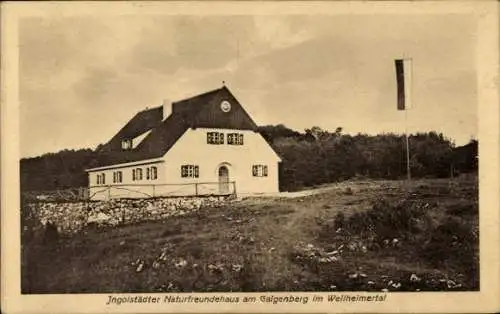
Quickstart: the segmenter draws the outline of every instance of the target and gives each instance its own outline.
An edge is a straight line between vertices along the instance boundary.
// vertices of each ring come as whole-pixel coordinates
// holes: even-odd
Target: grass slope
[[[60,293],[206,291],[369,291],[478,290],[478,207],[477,179],[417,180],[409,186],[397,181],[354,181],[336,185],[320,194],[291,199],[251,198],[229,203],[222,208],[202,209],[195,213],[158,222],[147,222],[115,228],[91,229],[70,238],[61,238],[48,244],[40,233],[30,239],[23,238],[22,255],[22,293]]]

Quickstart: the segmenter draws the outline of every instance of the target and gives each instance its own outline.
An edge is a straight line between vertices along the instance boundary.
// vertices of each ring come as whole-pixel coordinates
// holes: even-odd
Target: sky
[[[221,87],[223,80],[258,125],[281,124],[299,131],[315,126],[334,131],[339,126],[348,134],[365,133],[369,134],[438,131],[460,146],[477,137],[476,34],[475,20],[469,15],[430,14],[426,15],[274,15],[256,16],[132,15],[109,18],[86,16],[52,18],[34,17],[24,18],[19,25],[20,143],[22,157],[31,157],[64,149],[95,148],[98,144],[106,142],[139,111]],[[413,107],[405,112],[397,110],[395,60],[402,57],[413,58]]]

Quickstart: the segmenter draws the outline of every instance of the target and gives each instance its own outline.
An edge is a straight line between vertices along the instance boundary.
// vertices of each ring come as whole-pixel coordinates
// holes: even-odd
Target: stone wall
[[[102,226],[113,226],[144,221],[159,220],[174,216],[181,216],[198,210],[203,207],[216,207],[221,205],[226,201],[228,197],[218,196],[211,196],[207,197],[189,197],[167,198],[133,199],[114,199],[110,201],[74,202],[68,202],[64,203],[56,202],[35,202],[27,204],[25,210],[31,211],[32,215],[43,225],[50,223],[54,224],[61,234],[73,234],[91,225]]]

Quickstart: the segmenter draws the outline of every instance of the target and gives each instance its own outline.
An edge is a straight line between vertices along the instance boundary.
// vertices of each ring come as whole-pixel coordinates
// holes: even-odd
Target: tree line
[[[337,128],[333,133],[317,127],[306,129],[304,133],[299,133],[289,129],[282,125],[261,127],[261,132],[266,139],[280,155],[282,160],[280,184],[284,190],[292,190],[325,183],[340,181],[356,177],[362,177],[378,179],[400,179],[406,177],[407,171],[406,139],[404,135],[390,133],[374,135],[361,134],[351,135],[342,133],[342,128]],[[469,172],[477,170],[477,141],[473,140],[467,145],[456,148],[451,140],[435,132],[413,134],[409,136],[410,156],[410,170],[412,177],[418,178],[427,177],[446,177],[455,176],[462,172]]]
[[[280,189],[289,191],[325,183],[341,181],[355,177],[362,177],[378,179],[399,179],[406,177],[406,147],[404,135],[390,133],[374,135],[360,134],[355,135],[343,134],[340,127],[331,133],[316,126],[299,133],[281,124],[261,126],[258,130],[283,160],[280,166]],[[88,179],[85,170],[98,165],[110,158],[101,151],[89,149],[71,150],[66,149],[56,153],[49,153],[38,157],[21,159],[21,190],[49,190],[88,186]],[[477,140],[471,140],[467,145],[455,147],[452,141],[435,132],[413,134],[409,136],[410,150],[410,165],[412,177],[448,177],[477,170]]]

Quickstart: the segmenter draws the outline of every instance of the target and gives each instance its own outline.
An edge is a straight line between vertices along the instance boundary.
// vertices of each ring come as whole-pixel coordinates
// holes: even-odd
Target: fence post
[[[195,183],[195,195],[198,196],[198,183]]]
[[[233,183],[233,193],[236,197],[237,194],[236,193],[236,182],[235,181],[231,182]]]
[[[152,196],[155,197],[155,186],[153,183],[152,188]]]
[[[111,192],[110,194],[111,188],[108,184],[108,188],[107,186],[108,190],[107,188],[108,192],[108,200],[111,200],[111,194],[110,196]]]

